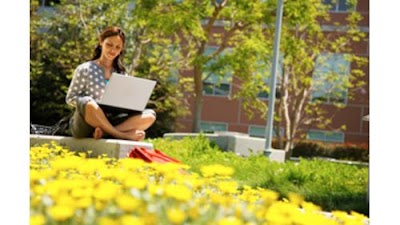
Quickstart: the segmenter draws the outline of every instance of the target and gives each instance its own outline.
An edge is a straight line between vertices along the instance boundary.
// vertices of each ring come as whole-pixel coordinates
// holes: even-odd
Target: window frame
[[[208,133],[218,131],[228,131],[228,123],[222,122],[211,121],[207,121],[201,120],[200,123],[200,131],[203,132]],[[223,129],[204,129],[205,126],[208,126],[212,128],[218,126],[223,126]]]
[[[202,91],[204,96],[224,97],[228,97],[231,95],[232,89],[232,85],[230,80],[232,79],[232,73],[231,71],[226,73],[224,77],[211,73],[212,74],[206,74],[203,70],[202,79],[203,87]],[[218,46],[208,45],[206,47],[205,54],[207,55],[211,54],[218,49]],[[222,86],[225,85],[228,87],[221,90],[220,86]],[[206,88],[210,88],[212,92],[206,90]],[[212,59],[211,61],[207,62],[207,64],[211,62],[216,59]],[[229,48],[228,48],[223,51],[229,51]],[[220,90],[221,94],[217,94]],[[224,55],[224,52],[220,53]],[[208,79],[203,79],[206,78]]]
[[[310,129],[307,133],[306,136],[307,140],[316,141],[328,142],[335,143],[344,143],[345,138],[345,134],[344,132],[336,131],[331,131],[314,129]],[[318,134],[324,136],[321,138],[310,138],[310,132],[320,133]],[[334,134],[338,134],[342,137],[338,138],[341,140],[329,138],[331,136],[336,135]]]
[[[343,90],[338,90],[338,93],[343,92],[341,97],[339,101],[335,100],[332,100],[335,96],[332,97],[330,93],[324,93],[323,94],[324,90],[335,89],[334,85],[340,86],[339,82],[344,82],[348,81],[351,68],[351,63],[345,60],[347,54],[343,53],[324,53],[319,56],[316,59],[314,70],[312,77],[312,82],[325,82],[321,86],[312,90],[311,93],[310,100],[311,102],[316,101],[320,99],[323,104],[341,104],[348,105],[348,99],[349,91],[347,87]],[[345,76],[341,80],[334,83],[326,81],[328,75],[331,71],[336,70],[333,72],[341,76]],[[319,57],[328,57],[325,63],[328,63],[328,65],[323,65],[318,69],[318,63]],[[339,61],[339,64],[335,63],[335,64],[331,63],[332,61],[337,62]],[[339,70],[345,66],[345,71]],[[345,65],[342,64],[344,61]],[[322,101],[321,99],[326,99]]]
[[[347,4],[347,0],[323,0],[322,3],[322,4],[327,5],[331,5],[329,12],[337,12],[337,13],[354,11],[355,9],[355,7],[350,6]]]
[[[270,86],[272,64],[266,64],[265,66],[266,68],[260,71],[257,72],[260,72],[262,74],[262,78],[265,86]],[[283,54],[281,54],[279,55],[278,64],[276,70],[277,76],[276,83],[276,87],[277,89],[280,85],[281,80],[283,71],[283,62],[284,58]],[[269,98],[269,92],[263,91],[262,91],[257,94],[257,97],[261,99],[268,100]],[[267,76],[266,78],[266,74],[269,74],[268,78]]]
[[[256,125],[249,125],[248,128],[248,132],[247,132],[249,136],[253,137],[266,138],[266,126]],[[254,129],[259,130],[261,130],[265,132],[261,135],[259,134],[260,132],[252,132],[252,130],[254,131]],[[284,134],[284,128],[282,127],[280,127],[280,132],[283,136]],[[275,130],[274,128],[272,134],[273,137],[277,137]]]
[[[177,84],[179,83],[180,73],[179,69],[178,67],[170,66],[169,69],[168,82],[172,83]],[[179,56],[175,55],[178,51],[179,53],[179,46],[171,45],[173,46],[169,46],[168,50],[170,55],[172,55],[172,62],[175,63],[177,62],[177,58],[179,58]]]

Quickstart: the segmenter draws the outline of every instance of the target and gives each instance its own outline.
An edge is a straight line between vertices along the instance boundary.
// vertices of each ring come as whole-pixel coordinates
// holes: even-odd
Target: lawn
[[[280,193],[281,196],[286,196],[291,192],[297,193],[303,196],[306,200],[311,201],[321,206],[325,211],[337,210],[356,211],[369,216],[369,206],[367,201],[368,167],[362,166],[343,164],[316,159],[310,160],[302,159],[298,162],[288,161],[281,163],[271,161],[266,157],[262,155],[254,155],[246,158],[235,155],[233,152],[227,152],[220,149],[213,143],[203,136],[199,136],[195,138],[187,138],[180,140],[172,140],[163,138],[150,140],[153,144],[155,148],[161,150],[188,165],[193,172],[200,172],[200,168],[205,165],[219,164],[234,168],[233,178],[238,181],[241,186],[247,185],[253,187],[260,187],[270,189]]]

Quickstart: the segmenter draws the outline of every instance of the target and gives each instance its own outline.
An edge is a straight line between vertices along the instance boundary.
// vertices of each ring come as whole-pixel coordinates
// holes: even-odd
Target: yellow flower
[[[344,224],[347,225],[351,225],[364,224],[365,220],[369,219],[367,217],[363,215],[353,211],[349,214],[347,212],[335,210],[336,211],[332,211],[332,215]]]
[[[195,206],[191,208],[190,208],[188,213],[189,217],[193,220],[195,220],[199,217],[200,213],[198,208],[199,207]]]
[[[309,225],[307,224],[320,225],[340,225],[337,222],[331,219],[330,219],[324,215],[319,213],[310,213],[302,214],[304,213],[300,214],[299,214],[292,216],[294,225],[295,224],[304,224]],[[361,225],[363,224],[358,224]]]
[[[312,212],[315,211],[320,211],[321,209],[322,208],[310,202],[303,201],[301,205],[304,210]]]
[[[293,205],[299,206],[304,202],[304,198],[298,194],[294,193],[289,193],[288,196],[290,203],[295,204]]]
[[[75,207],[75,203],[76,203],[75,199],[74,199],[66,193],[62,193],[64,194],[60,194],[60,195],[55,197],[54,199],[57,205],[60,205],[68,207],[73,208]]]
[[[270,204],[276,201],[279,197],[279,193],[276,192],[271,190],[259,189],[260,194],[262,198],[266,204]]]
[[[139,208],[141,204],[141,201],[129,195],[125,194],[124,195],[118,196],[116,200],[116,202],[119,208],[127,212],[132,212]]]
[[[218,193],[211,193],[209,197],[210,201],[215,204],[224,205],[226,206],[232,204],[233,198],[230,198],[232,197],[226,195],[222,195]]]
[[[332,215],[339,219],[344,221],[348,216],[347,212],[337,210],[333,210],[335,211],[332,211]]]
[[[32,186],[31,191],[33,191],[36,195],[40,195],[44,194],[45,190],[45,187],[41,185],[34,185],[36,186]]]
[[[119,225],[119,221],[113,218],[107,217],[103,217],[105,216],[98,218],[98,223],[96,224],[103,225]]]
[[[120,220],[120,224],[123,225],[145,225],[144,221],[137,217],[130,215],[126,215],[122,216],[119,220]]]
[[[253,204],[260,199],[260,197],[257,191],[253,190],[252,191],[248,190],[244,190],[241,195],[238,196],[239,199],[244,201],[250,204]]]
[[[30,225],[43,225],[45,223],[45,219],[43,215],[32,215],[34,216],[30,216]]]
[[[35,170],[32,170],[31,168],[30,173],[30,180],[31,184],[38,180],[42,178],[41,174],[39,171]]]
[[[115,168],[115,167],[113,168],[105,168],[97,170],[98,174],[100,175],[101,179],[108,180],[106,179],[114,180],[119,182],[123,182],[126,178],[133,176],[136,176],[130,171],[119,168]]]
[[[58,158],[50,162],[51,167],[56,170],[63,171],[77,168],[82,162],[81,158],[74,156],[75,157],[62,158]]]
[[[150,183],[148,187],[148,193],[153,196],[157,196],[162,195],[162,194],[164,190],[162,186],[157,184]]]
[[[205,177],[224,176],[230,176],[234,173],[234,169],[230,167],[225,166],[218,164],[215,165],[203,166],[200,168],[202,175]]]
[[[31,195],[30,202],[31,208],[34,207],[39,207],[39,206],[41,203],[41,196],[37,195],[33,195],[32,197]]]
[[[142,190],[146,187],[147,183],[147,179],[145,177],[141,176],[129,176],[131,177],[127,177],[124,181],[124,186],[130,188],[135,188],[141,190]]]
[[[120,190],[120,186],[116,184],[109,182],[104,182],[99,185],[99,186],[95,191],[94,196],[95,198],[101,200],[105,200],[103,201],[114,199],[118,194]]]
[[[73,208],[67,206],[61,205],[57,205],[50,207],[48,210],[49,215],[55,220],[58,221],[64,221],[73,216],[74,212]]]
[[[170,197],[175,199],[179,201],[187,201],[191,200],[192,196],[192,192],[185,186],[181,185],[174,185],[170,184],[165,187],[165,193],[167,197]]]
[[[103,208],[104,210],[106,206],[106,202],[99,200],[100,201],[95,201],[94,206],[95,204],[95,209],[99,211],[103,210]]]
[[[79,151],[78,156],[82,158],[86,158],[86,154],[88,154],[84,152],[80,152]]]
[[[71,196],[75,198],[80,198],[85,197],[92,196],[92,195],[94,191],[94,189],[90,187],[82,188],[84,187],[77,187],[71,190]]]
[[[177,224],[182,224],[186,218],[186,216],[184,212],[180,209],[176,208],[169,208],[167,211],[167,216],[169,220],[172,224],[179,225]]]
[[[243,210],[241,206],[240,205],[236,205],[236,207],[234,209],[234,214],[237,218],[241,218],[243,214]]]
[[[233,193],[237,192],[237,188],[238,186],[237,182],[233,181],[221,181],[217,183],[218,188],[224,193]]]
[[[197,191],[195,190],[200,190],[202,189],[204,184],[205,184],[204,179],[200,179],[192,175],[192,176],[185,178],[185,182],[189,184],[190,185],[192,190]]]
[[[146,163],[142,160],[133,158],[123,158],[119,160],[119,162],[122,167],[123,168],[129,171],[130,170],[135,171],[139,169],[142,169],[145,164]]]
[[[359,213],[358,213],[354,211],[352,211],[351,210],[350,215],[357,220],[362,221],[369,219],[364,215]]]
[[[147,213],[143,215],[142,216],[143,220],[146,225],[156,225],[160,224],[158,220],[158,215],[155,213]]]
[[[222,219],[218,221],[218,225],[241,225],[243,224],[242,221],[237,218],[233,217],[229,217],[225,218],[222,218]]]
[[[76,207],[81,208],[87,208],[91,206],[93,202],[91,197],[84,197],[76,199],[75,204]]]
[[[62,183],[57,181],[58,180],[54,180],[54,181],[49,182],[44,186],[46,190],[46,191],[50,196],[55,197],[59,195],[59,194],[62,190]]]
[[[84,163],[80,163],[75,167],[77,167],[79,172],[85,174],[92,174],[101,169],[105,168],[106,165],[104,161],[100,159],[93,159],[89,158],[84,161]]]
[[[276,202],[269,207],[265,215],[265,218],[269,223],[274,224],[288,225],[292,224],[294,214],[296,213],[300,213],[300,212],[299,208],[291,204],[283,202]]]
[[[271,190],[260,188],[243,187],[243,191],[237,191],[238,183],[229,177],[235,172],[232,168],[220,165],[205,166],[201,168],[201,175],[187,171],[187,173],[177,164],[151,164],[128,158],[119,160],[106,158],[88,159],[82,153],[79,157],[61,147],[51,146],[30,149],[30,204],[31,210],[30,225],[43,225],[52,221],[56,224],[61,224],[73,222],[79,224],[122,225],[154,225],[167,223],[173,225],[192,223],[219,225],[283,225],[287,224],[316,225],[361,225],[369,218],[355,212],[348,213],[334,210],[331,217],[327,217],[321,210],[319,206],[307,202],[299,195],[290,193],[285,201],[279,200],[279,194]],[[167,203],[166,210],[159,210],[164,208]],[[44,210],[43,215],[38,214]]]

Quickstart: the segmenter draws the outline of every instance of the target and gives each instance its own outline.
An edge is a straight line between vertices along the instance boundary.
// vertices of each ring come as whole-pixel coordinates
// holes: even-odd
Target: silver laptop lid
[[[125,75],[116,73],[113,73],[110,78],[109,82],[105,89],[105,91],[99,103],[100,104],[120,108],[139,111],[143,111],[145,108],[151,96],[153,90],[156,84],[156,81],[152,80]]]

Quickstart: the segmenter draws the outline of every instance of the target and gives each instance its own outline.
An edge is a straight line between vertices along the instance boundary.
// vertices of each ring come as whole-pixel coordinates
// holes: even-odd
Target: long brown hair
[[[113,61],[113,68],[119,73],[123,73],[127,70],[126,69],[122,61],[123,59],[125,43],[125,34],[120,27],[113,26],[109,27],[108,27],[102,31],[98,38],[99,38],[99,43],[94,50],[94,52],[92,60],[95,60],[101,57],[102,49],[100,43],[104,41],[107,38],[113,36],[118,36],[122,39],[123,43],[123,48],[121,52]]]

